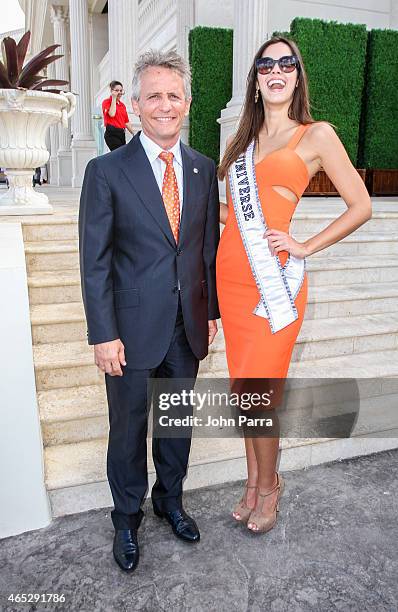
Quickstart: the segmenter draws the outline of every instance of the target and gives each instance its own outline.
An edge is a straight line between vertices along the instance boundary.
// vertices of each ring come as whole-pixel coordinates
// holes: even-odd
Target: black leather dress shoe
[[[187,542],[198,542],[200,539],[200,533],[197,525],[193,518],[186,513],[184,509],[177,509],[173,511],[165,512],[160,511],[154,504],[153,509],[156,516],[166,519],[171,526],[175,536]]]
[[[137,537],[137,529],[116,529],[115,532],[113,547],[113,551],[114,559],[122,570],[126,572],[133,572],[137,567],[139,560],[139,549]]]

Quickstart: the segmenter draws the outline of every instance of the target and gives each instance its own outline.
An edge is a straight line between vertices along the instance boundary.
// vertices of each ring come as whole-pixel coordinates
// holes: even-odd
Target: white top
[[[140,138],[141,143],[151,164],[154,175],[161,194],[162,191],[163,180],[166,168],[166,163],[159,158],[159,154],[164,150],[156,143],[141,131]],[[172,148],[167,150],[168,152],[172,152],[174,156],[173,161],[173,167],[176,175],[179,193],[180,211],[180,220],[181,216],[183,201],[183,166],[180,142],[180,137],[176,143]]]

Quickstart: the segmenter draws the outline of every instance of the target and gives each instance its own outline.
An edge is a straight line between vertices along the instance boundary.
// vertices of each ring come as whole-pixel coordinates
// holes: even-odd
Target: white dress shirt
[[[140,141],[151,164],[154,175],[161,194],[162,191],[163,180],[166,168],[166,163],[159,158],[159,154],[163,151],[166,151],[141,131],[140,137]],[[172,148],[167,150],[168,152],[172,152],[174,156],[173,161],[173,166],[176,176],[178,186],[180,207],[180,220],[181,218],[183,199],[183,167],[180,143],[180,137],[176,143]]]

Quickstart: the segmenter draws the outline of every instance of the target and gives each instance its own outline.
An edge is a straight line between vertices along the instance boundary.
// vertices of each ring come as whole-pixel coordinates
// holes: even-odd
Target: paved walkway
[[[255,535],[229,518],[229,510],[241,494],[241,482],[185,493],[185,506],[197,519],[203,538],[198,545],[191,546],[175,539],[166,523],[159,521],[148,507],[139,534],[141,549],[140,565],[133,575],[124,575],[114,563],[111,556],[112,530],[108,510],[99,510],[55,520],[48,528],[0,541],[0,610],[128,611],[169,612],[191,611],[222,612],[247,611],[298,612],[307,611],[394,612],[398,610],[398,524],[397,519],[398,450],[319,466],[285,474],[286,485],[277,526],[266,535]],[[11,593],[64,593],[66,600],[64,605],[9,605],[6,598]]]

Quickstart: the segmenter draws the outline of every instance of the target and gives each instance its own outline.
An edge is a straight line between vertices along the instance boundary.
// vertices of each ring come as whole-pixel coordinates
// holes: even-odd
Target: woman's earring
[[[259,86],[257,84],[254,100],[256,105],[257,101],[258,103],[259,95]]]
[[[299,84],[299,80],[298,82],[297,80],[295,88],[296,87],[297,88]]]

